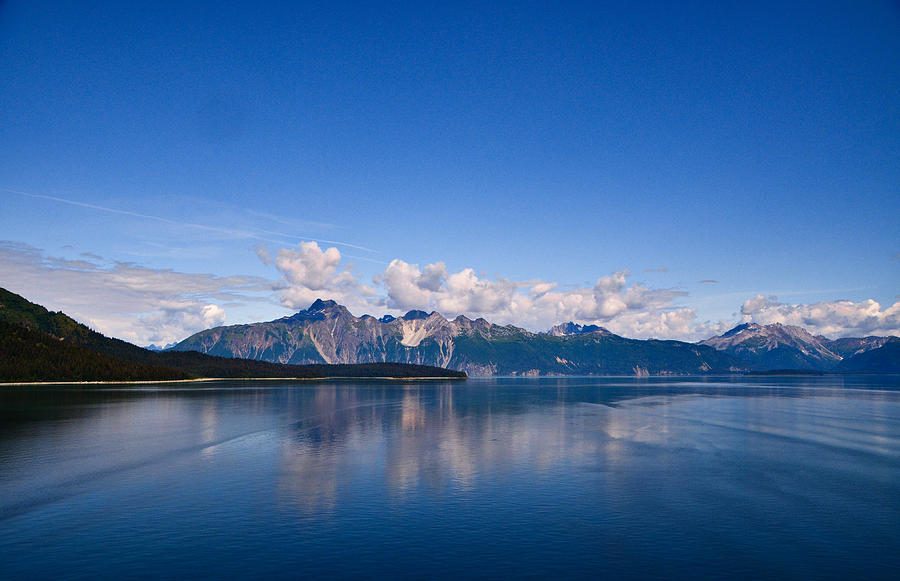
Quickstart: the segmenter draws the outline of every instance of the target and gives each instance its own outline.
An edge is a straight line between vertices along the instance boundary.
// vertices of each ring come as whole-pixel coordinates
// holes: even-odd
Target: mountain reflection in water
[[[413,577],[595,575],[649,578],[768,576],[801,578],[893,578],[900,567],[900,382],[897,377],[745,378],[595,378],[473,379],[466,382],[227,382],[190,386],[5,388],[0,397],[0,577],[154,576]]]

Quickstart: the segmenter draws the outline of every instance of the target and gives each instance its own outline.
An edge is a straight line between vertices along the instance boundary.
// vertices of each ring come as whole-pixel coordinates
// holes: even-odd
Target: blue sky
[[[462,313],[540,330],[567,319],[598,323],[628,336],[698,339],[745,320],[799,324],[830,336],[900,333],[900,7],[894,2],[741,3],[713,2],[348,4],[155,2],[149,3],[6,1],[0,7],[0,285],[138,344],[169,342],[209,325],[273,319],[325,295],[349,305],[355,314],[437,309],[450,317]]]

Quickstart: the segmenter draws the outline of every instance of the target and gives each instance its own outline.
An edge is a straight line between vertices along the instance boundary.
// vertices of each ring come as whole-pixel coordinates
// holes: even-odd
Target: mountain
[[[151,351],[155,351],[157,352],[166,350],[171,348],[175,346],[178,342],[172,342],[165,345],[161,345],[151,344],[144,348]]]
[[[0,381],[114,381],[179,379],[203,377],[288,377],[311,378],[338,377],[464,377],[464,374],[433,367],[400,365],[389,363],[362,365],[322,365],[298,366],[243,359],[215,357],[195,352],[154,352],[117,339],[105,337],[59,312],[52,312],[0,287]]]
[[[696,374],[716,370],[736,370],[744,368],[736,358],[710,347],[676,341],[643,341],[624,338],[598,327],[570,324],[559,326],[551,333],[534,333],[509,325],[495,325],[482,318],[473,320],[461,315],[450,321],[437,312],[411,311],[401,317],[388,316],[377,319],[368,315],[357,317],[334,301],[320,300],[293,315],[269,322],[213,328],[196,334],[179,343],[173,350],[194,350],[213,355],[244,358],[289,364],[332,363],[359,363],[385,361],[431,365],[464,371],[470,375],[635,375]]]
[[[107,356],[79,344],[67,342],[49,334],[0,319],[0,381],[94,381],[99,380],[122,381],[186,379],[192,376],[179,370],[157,365],[147,365]]]
[[[596,333],[607,335],[611,333],[605,328],[594,325],[583,325],[572,322],[568,322],[552,327],[547,333],[553,336],[558,336],[581,335]]]
[[[143,351],[138,347],[95,333],[62,313],[52,312],[4,289],[0,289],[0,381],[34,381],[151,380],[185,379],[192,376],[188,373],[162,364],[157,359],[126,357],[133,351]]]
[[[801,327],[779,324],[761,325],[754,323],[743,323],[719,336],[710,338],[699,343],[730,354],[745,361],[753,370],[783,369],[825,371],[836,370],[843,360],[881,347],[897,338],[885,337],[846,338],[832,340],[819,336],[814,336]]]
[[[900,340],[896,337],[889,336],[885,337],[871,336],[861,338],[843,338],[830,341],[826,340],[828,348],[833,352],[845,359],[882,347],[887,343]]]
[[[836,366],[835,371],[842,373],[900,373],[900,339],[891,336],[882,346],[874,349],[856,354],[842,361]]]

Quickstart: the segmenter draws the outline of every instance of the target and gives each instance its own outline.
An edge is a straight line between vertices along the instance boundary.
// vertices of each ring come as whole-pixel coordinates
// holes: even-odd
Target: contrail
[[[253,232],[169,219],[167,218],[76,201],[54,196],[25,192],[2,187],[0,190],[19,195],[37,199],[42,199],[84,208],[115,214],[130,216],[180,226],[221,233],[240,238],[247,238],[275,244],[285,244],[285,240],[277,240],[261,236]],[[313,241],[319,243],[342,246],[371,253],[377,253],[377,251],[369,248],[344,242],[292,235],[279,232],[257,229],[260,232],[290,239]]]

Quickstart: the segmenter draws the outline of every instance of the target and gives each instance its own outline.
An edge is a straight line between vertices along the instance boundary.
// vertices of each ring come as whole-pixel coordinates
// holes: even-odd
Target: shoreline
[[[459,381],[469,379],[465,377],[442,377],[436,376],[414,377],[375,376],[371,377],[337,376],[327,377],[283,377],[203,378],[167,380],[103,380],[81,381],[49,381],[27,382],[0,382],[0,388],[10,386],[39,386],[62,385],[72,386],[81,385],[138,385],[196,383],[226,381],[311,381],[336,380],[368,380],[391,381],[416,381],[420,380],[431,381],[445,380],[450,381]]]

